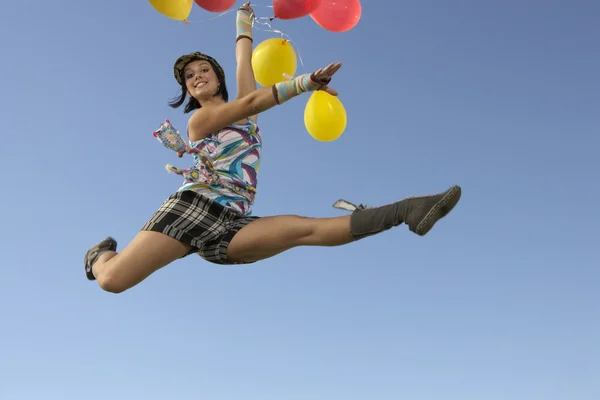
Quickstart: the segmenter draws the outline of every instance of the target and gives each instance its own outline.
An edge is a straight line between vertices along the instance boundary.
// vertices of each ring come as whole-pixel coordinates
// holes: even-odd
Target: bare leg
[[[140,283],[154,272],[185,255],[191,247],[161,233],[148,231],[142,231],[118,254],[112,251],[108,251],[101,255],[93,266],[93,273],[102,289],[114,293],[120,293]]]
[[[334,218],[311,218],[292,215],[266,217],[255,220],[240,230],[234,237],[228,247],[228,257],[233,260],[251,262],[268,258],[297,246],[337,246],[346,244],[353,241],[350,231],[350,216],[346,216]]]

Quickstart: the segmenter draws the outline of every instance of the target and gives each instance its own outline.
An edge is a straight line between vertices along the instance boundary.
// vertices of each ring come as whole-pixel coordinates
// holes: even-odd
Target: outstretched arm
[[[237,10],[236,25],[236,57],[237,67],[236,71],[237,91],[236,99],[243,98],[257,89],[255,78],[252,66],[252,46],[253,42],[252,33],[252,21],[254,17],[254,13],[247,2]],[[256,123],[257,121],[257,113],[249,117]]]
[[[279,104],[283,103],[300,94],[308,91],[323,90],[333,95],[337,95],[336,91],[327,86],[335,72],[341,67],[341,63],[333,63],[311,74],[305,74],[292,79],[277,83],[271,86],[258,89],[253,91],[244,97],[238,98],[231,102],[203,108],[196,110],[189,120],[189,137],[191,141],[198,141],[226,126],[240,120],[263,112]]]

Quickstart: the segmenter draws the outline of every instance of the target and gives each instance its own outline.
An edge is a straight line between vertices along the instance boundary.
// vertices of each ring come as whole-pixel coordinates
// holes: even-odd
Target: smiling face
[[[219,80],[212,66],[208,61],[200,60],[195,60],[186,65],[183,72],[183,77],[185,80],[185,85],[189,95],[197,99],[201,104],[203,100],[210,100],[219,92],[220,84]]]

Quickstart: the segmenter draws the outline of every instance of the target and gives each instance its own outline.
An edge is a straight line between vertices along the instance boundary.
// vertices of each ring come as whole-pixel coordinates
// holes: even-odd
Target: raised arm
[[[226,126],[242,119],[261,113],[298,95],[307,91],[324,90],[333,95],[337,95],[336,91],[326,86],[335,73],[341,67],[341,63],[331,63],[326,68],[320,69],[312,74],[305,74],[292,79],[280,82],[272,86],[261,88],[253,91],[244,97],[238,98],[231,102],[208,107],[203,107],[194,112],[189,121],[189,138],[193,141],[198,141]]]
[[[243,98],[257,89],[257,87],[251,61],[252,57],[252,47],[253,43],[252,30],[252,21],[254,17],[254,12],[250,7],[250,1],[238,8],[236,20],[236,57],[237,67],[236,71],[237,91],[236,99]],[[257,121],[257,114],[249,116],[256,123]]]

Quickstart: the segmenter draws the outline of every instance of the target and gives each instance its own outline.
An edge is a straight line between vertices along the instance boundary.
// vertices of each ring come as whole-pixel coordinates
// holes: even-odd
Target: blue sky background
[[[303,112],[308,96],[297,98],[260,116],[264,144],[255,214],[343,215],[330,205],[340,197],[377,206],[408,196],[440,191],[455,183],[463,186],[463,200],[425,239],[403,227],[341,248],[300,248],[252,266],[219,267],[194,256],[174,263],[123,295],[110,295],[85,279],[82,260],[86,249],[109,234],[118,239],[121,249],[181,181],[164,170],[165,162],[187,167],[191,158],[178,159],[150,135],[166,117],[183,129],[187,116],[166,104],[178,89],[172,75],[172,63],[182,53],[199,50],[217,57],[227,73],[231,97],[235,95],[234,12],[207,22],[213,15],[194,6],[189,26],[161,16],[145,1],[8,1],[2,8],[0,35],[2,46],[0,105],[4,133],[0,153],[4,229],[0,230],[0,396],[2,400],[56,399],[365,400],[588,400],[600,398],[599,235],[600,34],[598,1],[460,1],[364,2],[361,22],[350,32],[331,34],[307,18],[271,23],[293,39],[305,62],[296,73],[310,72],[335,60],[345,63],[332,82],[349,114],[345,134],[332,144],[314,141],[303,127]],[[271,16],[270,2],[257,2],[257,15]],[[276,35],[255,31],[256,43]]]

